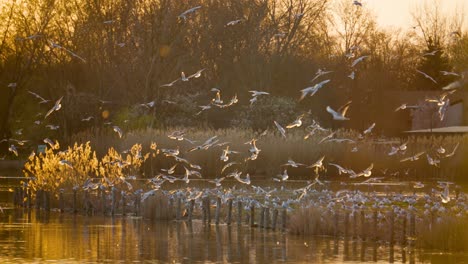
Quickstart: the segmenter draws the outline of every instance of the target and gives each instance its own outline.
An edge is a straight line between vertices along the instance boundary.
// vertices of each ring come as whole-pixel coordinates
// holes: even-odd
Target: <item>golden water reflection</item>
[[[422,262],[433,263],[459,263],[466,260],[466,256],[438,254],[402,249],[398,246],[391,247],[369,241],[345,240],[325,237],[304,238],[256,228],[220,225],[205,226],[197,220],[191,224],[184,222],[151,222],[140,218],[130,217],[117,217],[87,216],[19,210],[7,210],[0,217],[0,263],[50,262],[71,263],[119,262],[126,263],[133,262],[156,263],[274,263],[278,262],[293,263],[340,263],[349,261],[354,262],[399,262],[418,263]]]

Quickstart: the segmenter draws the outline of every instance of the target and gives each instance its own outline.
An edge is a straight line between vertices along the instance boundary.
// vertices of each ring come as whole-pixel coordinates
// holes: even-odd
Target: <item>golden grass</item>
[[[337,131],[336,138],[353,138],[357,143],[318,142],[329,132],[319,132],[307,140],[302,139],[306,133],[303,129],[296,129],[288,130],[286,139],[282,138],[275,130],[270,130],[268,134],[257,141],[257,147],[262,150],[257,160],[244,162],[249,146],[244,143],[258,136],[259,132],[251,130],[233,128],[220,130],[189,128],[170,128],[166,129],[151,129],[129,132],[121,140],[111,131],[102,131],[98,133],[80,133],[72,138],[79,142],[90,141],[99,156],[103,156],[111,146],[120,151],[128,149],[135,144],[142,144],[143,153],[148,153],[151,142],[156,142],[159,149],[180,147],[182,157],[203,168],[202,173],[205,178],[212,178],[220,176],[220,171],[224,163],[219,160],[223,147],[213,147],[207,150],[186,153],[193,145],[186,141],[178,141],[167,138],[168,134],[176,130],[185,130],[188,138],[200,144],[210,137],[216,135],[221,142],[229,142],[230,149],[242,152],[230,156],[230,161],[238,161],[243,163],[238,169],[249,173],[258,178],[270,178],[282,171],[281,165],[291,158],[297,162],[311,164],[325,154],[325,163],[331,162],[340,164],[344,167],[359,171],[374,163],[373,176],[384,176],[381,170],[388,169],[389,174],[399,172],[399,178],[425,180],[436,178],[450,180],[461,177],[468,172],[468,164],[460,162],[466,155],[467,136],[427,137],[410,137],[406,139],[391,138],[380,141],[371,137],[359,140],[355,131],[343,130]],[[442,159],[440,169],[428,164],[424,154],[417,162],[400,162],[400,159],[413,155],[420,151],[425,151],[434,157],[437,147],[444,146],[449,153],[459,141],[460,145],[455,156],[449,159]],[[173,159],[159,155],[151,158],[143,165],[145,177],[151,177],[159,172],[160,168],[167,168],[175,164]],[[387,156],[392,146],[408,141],[408,150],[403,156]],[[290,170],[290,178],[295,179],[309,179],[311,174],[310,170],[303,168],[298,168]],[[322,176],[327,176],[331,179],[338,179],[336,170],[332,167]],[[359,148],[357,152],[350,152],[355,145]],[[181,169],[178,173],[184,173]]]

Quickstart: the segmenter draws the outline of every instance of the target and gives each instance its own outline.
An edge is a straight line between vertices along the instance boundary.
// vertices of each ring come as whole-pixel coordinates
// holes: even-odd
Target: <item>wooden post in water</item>
[[[179,220],[177,221],[181,220],[181,198],[178,196],[176,200],[176,220]]]
[[[410,216],[410,235],[414,238],[416,234],[415,221],[415,215],[413,211],[411,211]]]
[[[134,200],[135,208],[135,216],[139,216],[140,214],[141,198],[141,197],[140,193],[136,193],[135,196]]]
[[[287,210],[285,207],[282,211],[282,231],[286,231],[287,225],[286,220],[287,222]]]
[[[85,214],[89,214],[90,210],[89,205],[89,190],[87,189],[85,190],[84,191],[84,196],[83,201],[84,207],[83,205],[84,213]]]
[[[353,239],[356,239],[357,237],[358,229],[357,231],[358,215],[356,211],[352,213],[353,215]]]
[[[378,237],[377,227],[378,217],[378,213],[377,211],[373,211],[373,235],[374,233],[373,240],[376,241],[377,241]]]
[[[269,228],[270,216],[270,210],[271,209],[267,208],[265,210],[265,221],[264,228],[267,229]]]
[[[210,206],[211,204],[210,197],[208,196],[204,199],[206,199],[206,203],[207,219],[207,223],[210,224],[211,224],[211,210]]]
[[[365,215],[365,211],[363,210],[362,209],[360,213],[361,219],[360,218],[361,222],[361,239],[364,240],[365,240],[366,236],[366,230]]]
[[[260,228],[264,228],[265,216],[265,207],[263,207],[261,208],[260,221],[259,226]]]
[[[242,203],[239,199],[237,202],[237,209],[238,213],[237,218],[237,224],[240,225],[241,225],[242,221]]]
[[[273,230],[277,230],[276,229],[278,214],[278,209],[275,208],[273,211],[272,227]]]
[[[103,215],[105,215],[106,209],[106,202],[105,191],[103,189],[99,188],[99,192],[101,201],[101,210]]]
[[[44,210],[46,211],[50,211],[50,191],[45,191],[43,196],[44,200]]]
[[[206,197],[202,199],[202,222],[204,225],[207,221],[207,206]]]
[[[190,202],[189,206],[188,221],[191,222],[193,218],[193,214],[195,206],[195,200],[192,199]]]
[[[217,197],[216,203],[215,220],[215,224],[218,225],[219,225],[220,219],[221,208],[221,204],[222,202],[220,197]]]
[[[390,223],[390,236],[389,241],[391,246],[393,246],[394,242],[394,215],[395,217],[394,211],[392,208],[389,213],[390,215],[389,219]]]
[[[334,236],[337,237],[339,233],[339,213],[337,209],[336,209],[334,213]]]
[[[39,210],[41,206],[42,194],[42,190],[37,190],[36,193],[35,202],[35,206],[36,210]]]
[[[407,214],[405,213],[403,214],[402,225],[402,237],[401,244],[403,247],[407,245],[407,244],[406,240],[407,241],[406,237],[407,237],[406,231],[407,221]]]
[[[31,208],[31,191],[29,188],[27,190],[26,188],[26,192],[27,196],[26,195],[27,200],[26,204],[27,208]]]
[[[62,214],[64,211],[64,197],[63,193],[64,191],[65,190],[61,189],[59,191],[59,209]]]
[[[113,185],[111,188],[111,216],[114,216],[115,214],[115,209],[116,199],[115,195],[116,189]]]
[[[227,220],[227,225],[230,225],[231,224],[232,216],[232,206],[233,200],[231,199],[229,200],[228,201],[228,205]]]
[[[75,188],[73,188],[73,213],[77,213],[77,189]]]
[[[254,227],[255,223],[255,207],[252,203],[250,206],[250,226],[253,227]]]
[[[122,216],[125,216],[126,214],[126,195],[124,191],[121,191],[121,198],[122,212]]]
[[[346,239],[349,235],[349,213],[347,210],[344,215],[344,235]]]

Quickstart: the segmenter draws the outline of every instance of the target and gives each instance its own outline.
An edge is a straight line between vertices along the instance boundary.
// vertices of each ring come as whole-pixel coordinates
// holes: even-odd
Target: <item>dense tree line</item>
[[[387,30],[378,27],[370,10],[347,1],[299,0],[207,0],[182,1],[161,0],[18,0],[5,2],[0,9],[0,63],[1,109],[0,138],[28,138],[40,141],[47,135],[66,140],[75,132],[92,129],[106,129],[107,121],[123,126],[127,129],[174,126],[208,126],[212,127],[245,126],[261,129],[273,125],[272,119],[282,122],[292,121],[297,114],[310,112],[309,118],[315,119],[327,126],[332,126],[331,118],[324,110],[327,105],[338,106],[349,100],[354,101],[346,127],[361,129],[383,116],[388,117],[379,124],[379,130],[391,133],[398,131],[395,98],[388,98],[387,91],[438,89],[455,80],[455,76],[443,76],[440,71],[463,72],[468,64],[468,34],[462,30],[462,16],[445,17],[436,6],[421,7],[422,13],[414,13],[415,27],[402,30]],[[195,117],[200,105],[207,105],[213,97],[212,87],[219,88],[225,102],[237,94],[240,103],[228,109],[207,111]],[[324,79],[331,79],[326,87],[312,97],[299,101],[300,90]],[[203,68],[202,77],[168,87],[160,86],[181,77],[181,72],[192,74]],[[250,106],[250,90],[268,91],[270,95]],[[44,119],[44,115],[62,95],[62,109]],[[418,74],[417,69],[432,75],[438,80],[437,85]],[[333,71],[311,83],[318,69]],[[352,61],[361,56],[369,56],[362,62],[351,68]],[[31,91],[50,101],[41,105]],[[45,125],[60,125],[59,130],[50,130]],[[196,11],[181,16],[186,10],[199,6]],[[155,101],[151,107],[142,104]],[[435,52],[434,56],[422,54]]]

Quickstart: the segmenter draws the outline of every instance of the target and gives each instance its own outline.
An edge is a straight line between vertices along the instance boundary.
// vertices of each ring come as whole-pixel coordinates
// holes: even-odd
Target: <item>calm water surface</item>
[[[115,217],[85,216],[66,214],[37,212],[18,209],[4,209],[3,213],[0,212],[0,263],[40,263],[44,262],[71,263],[100,263],[104,262],[139,263],[305,263],[379,262],[387,263],[392,259],[396,262],[421,263],[467,263],[467,254],[452,254],[423,252],[418,250],[402,250],[398,245],[392,249],[387,245],[377,243],[337,239],[326,237],[304,238],[256,228],[220,225],[205,226],[197,220],[190,224],[183,222],[154,222],[134,217]]]

